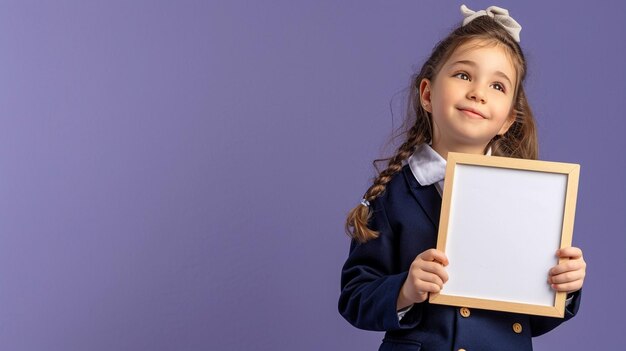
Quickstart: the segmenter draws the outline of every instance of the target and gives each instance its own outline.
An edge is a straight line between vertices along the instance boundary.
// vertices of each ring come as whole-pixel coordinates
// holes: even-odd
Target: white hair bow
[[[478,17],[487,15],[492,18],[503,27],[513,37],[516,42],[520,43],[520,37],[519,35],[522,28],[520,24],[510,17],[507,9],[502,8],[495,6],[490,6],[485,10],[475,11],[471,10],[462,4],[460,9],[464,17],[463,26],[469,23],[473,20]]]

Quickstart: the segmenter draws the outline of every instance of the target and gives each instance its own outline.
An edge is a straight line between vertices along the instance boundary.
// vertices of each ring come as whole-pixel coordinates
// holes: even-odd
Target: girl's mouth
[[[485,117],[483,115],[476,111],[471,109],[459,108],[459,110],[469,117],[471,118],[480,119],[485,119]]]

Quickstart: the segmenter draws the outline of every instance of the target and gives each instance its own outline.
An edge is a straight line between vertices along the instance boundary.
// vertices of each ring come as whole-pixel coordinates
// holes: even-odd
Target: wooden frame
[[[448,156],[438,236],[437,249],[445,252],[450,263],[446,268],[450,278],[439,294],[430,294],[430,303],[557,317],[564,317],[565,293],[553,291],[548,282],[548,270],[559,262],[556,253],[556,249],[571,246],[580,168],[577,164],[561,163],[491,156],[449,153]]]

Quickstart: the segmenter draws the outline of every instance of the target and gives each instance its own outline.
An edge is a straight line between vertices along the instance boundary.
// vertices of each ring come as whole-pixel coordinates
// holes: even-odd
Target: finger
[[[419,283],[416,290],[420,293],[438,293],[441,291],[441,287],[438,285],[433,283],[427,282],[423,282]]]
[[[551,286],[555,291],[562,292],[566,292],[568,293],[580,290],[582,287],[582,281],[575,281],[577,282],[573,282],[561,284],[551,284]]]
[[[580,271],[571,271],[573,272],[568,272],[557,275],[550,277],[549,282],[555,284],[561,284],[568,283],[576,281],[581,280],[583,279],[585,275],[584,272]]]
[[[576,247],[565,247],[567,248],[562,248],[558,250],[557,251],[557,257],[564,258],[577,259],[583,257],[582,250]]]
[[[444,282],[443,281],[438,275],[431,273],[423,271],[421,271],[416,277],[416,281],[422,281],[430,283],[433,283],[439,286],[440,288],[443,287]]]
[[[428,262],[422,261],[418,266],[424,271],[437,276],[444,283],[448,281],[448,275],[446,269],[440,263],[436,262]]]
[[[435,261],[445,266],[447,266],[449,262],[447,256],[442,251],[434,249],[428,249],[418,256],[420,257],[426,261]]]
[[[569,260],[562,262],[550,269],[549,274],[551,276],[560,274],[571,271],[584,270],[586,267],[586,263],[581,258],[576,260]]]

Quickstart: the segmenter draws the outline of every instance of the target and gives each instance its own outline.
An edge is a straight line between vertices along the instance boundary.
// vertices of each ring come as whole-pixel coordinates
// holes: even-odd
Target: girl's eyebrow
[[[458,64],[465,64],[470,66],[474,68],[476,68],[478,65],[474,62],[470,60],[460,60],[453,63],[452,62],[452,66]],[[512,86],[513,86],[512,82],[511,81],[508,77],[507,75],[500,71],[495,71],[494,74],[508,81],[509,85]]]

